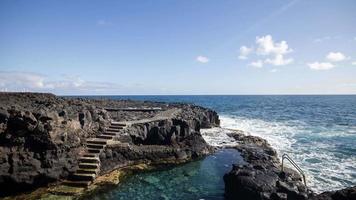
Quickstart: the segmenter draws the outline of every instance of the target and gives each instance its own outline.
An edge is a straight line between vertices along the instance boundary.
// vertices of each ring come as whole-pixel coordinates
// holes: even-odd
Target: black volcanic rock
[[[0,196],[8,195],[35,188],[54,182],[65,179],[77,169],[78,159],[85,149],[86,139],[94,137],[102,132],[104,128],[108,126],[112,120],[117,121],[128,121],[152,118],[159,115],[162,111],[139,112],[117,111],[108,111],[104,108],[147,107],[161,107],[163,111],[175,109],[181,111],[173,116],[169,116],[162,120],[134,125],[119,137],[117,142],[130,144],[129,148],[118,145],[109,145],[104,154],[99,156],[103,159],[103,173],[110,171],[120,166],[124,163],[128,164],[144,162],[152,162],[170,160],[174,159],[179,160],[189,159],[201,156],[211,151],[211,149],[202,138],[199,131],[201,127],[210,127],[219,125],[218,115],[213,111],[197,106],[186,104],[172,104],[126,100],[91,99],[58,97],[52,94],[32,93],[0,93]]]
[[[118,142],[107,146],[103,153],[101,155],[102,171],[103,173],[111,171],[113,169],[129,165],[133,163],[156,163],[158,164],[162,162],[179,163],[204,156],[212,152],[214,149],[208,145],[202,137],[197,127],[199,127],[198,123],[194,123],[189,121],[175,119],[173,118],[134,125],[126,130],[129,138],[125,143]]]
[[[284,199],[293,200],[303,200],[307,199],[310,192],[307,189],[303,183],[301,178],[295,171],[285,168],[284,172],[281,172],[281,167],[276,153],[266,141],[258,137],[250,136],[246,136],[241,133],[235,132],[230,134],[230,136],[235,138],[240,144],[234,148],[239,150],[242,156],[247,163],[244,165],[234,165],[232,170],[224,176],[225,188],[225,193],[226,199],[273,200],[280,200]]]
[[[224,176],[225,188],[225,197],[229,200],[237,199],[266,200],[280,200],[284,199],[289,200],[304,200],[308,199],[313,200],[352,200],[356,199],[356,186],[336,191],[332,191],[316,194],[306,188],[302,181],[301,176],[295,171],[285,167],[284,173],[281,170],[281,165],[274,149],[268,144],[266,140],[253,136],[247,136],[240,132],[235,131],[228,134],[240,143],[235,148],[239,150],[242,156],[247,163],[244,165],[234,165],[232,170]]]

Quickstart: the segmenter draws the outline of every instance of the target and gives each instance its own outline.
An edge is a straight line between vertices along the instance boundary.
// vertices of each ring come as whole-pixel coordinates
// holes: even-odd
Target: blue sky
[[[356,1],[352,0],[331,1],[327,0],[287,0],[261,1],[256,0],[236,1],[197,0],[127,1],[79,1],[60,1],[48,0],[38,1],[0,0],[0,91],[26,91],[49,92],[61,95],[72,94],[257,94],[356,94]]]

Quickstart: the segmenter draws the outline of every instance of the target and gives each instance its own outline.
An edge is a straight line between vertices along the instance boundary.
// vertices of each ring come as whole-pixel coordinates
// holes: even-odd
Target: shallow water
[[[173,200],[196,200],[200,199],[211,200],[216,200],[223,199],[224,189],[223,175],[227,172],[231,170],[233,163],[239,163],[243,164],[243,160],[238,151],[233,149],[223,149],[201,160],[192,162],[165,170],[140,173],[128,177],[125,181],[114,188],[100,193],[93,196],[89,199],[96,200],[109,199],[121,200],[157,200],[161,199],[164,200],[168,199]]]

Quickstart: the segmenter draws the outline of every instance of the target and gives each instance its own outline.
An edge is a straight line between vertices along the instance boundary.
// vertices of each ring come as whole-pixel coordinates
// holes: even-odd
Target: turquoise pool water
[[[223,149],[201,160],[192,162],[165,170],[155,171],[135,174],[126,179],[124,182],[116,187],[106,190],[91,197],[90,199],[95,200],[103,199],[108,200],[169,200],[196,200],[200,199],[211,200],[216,200],[223,199],[224,189],[223,175],[227,172],[231,170],[233,163],[243,163],[243,160],[239,152],[233,149]]]

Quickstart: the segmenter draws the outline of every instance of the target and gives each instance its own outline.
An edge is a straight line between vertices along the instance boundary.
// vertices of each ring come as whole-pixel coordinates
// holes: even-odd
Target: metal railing
[[[290,158],[287,154],[283,154],[282,157],[282,173],[284,170],[284,159],[287,159],[298,171],[302,176],[303,180],[305,186],[307,187],[305,174],[304,173],[302,169],[294,162],[292,158]]]

